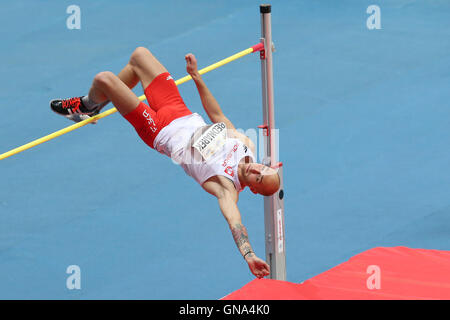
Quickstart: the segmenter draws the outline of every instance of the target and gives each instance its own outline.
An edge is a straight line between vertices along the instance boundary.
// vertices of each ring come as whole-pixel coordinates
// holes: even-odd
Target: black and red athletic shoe
[[[75,98],[61,99],[57,99],[50,101],[50,106],[52,110],[56,113],[65,117],[75,122],[79,122],[87,119],[98,114],[103,106],[103,105],[99,106],[99,107],[92,110],[88,110],[84,105],[82,101],[82,97],[73,97]],[[92,124],[96,124],[96,121],[93,121]]]
[[[63,116],[69,116],[75,114],[84,114],[89,115],[95,112],[92,110],[88,110],[83,104],[81,97],[73,97],[75,98],[63,99],[57,99],[50,101],[50,106],[53,111]]]

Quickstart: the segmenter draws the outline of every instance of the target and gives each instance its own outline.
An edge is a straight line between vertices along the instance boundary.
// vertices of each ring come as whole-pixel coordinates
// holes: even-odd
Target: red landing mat
[[[380,247],[366,251],[355,256],[343,263],[300,284],[283,281],[264,279],[255,279],[240,289],[221,299],[228,300],[367,300],[401,300],[433,299],[450,300],[450,251],[444,251],[420,249],[414,249],[403,247],[384,248]]]

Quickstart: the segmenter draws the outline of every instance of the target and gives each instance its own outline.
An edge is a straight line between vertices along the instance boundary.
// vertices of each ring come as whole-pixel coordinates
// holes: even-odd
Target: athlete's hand
[[[258,278],[262,278],[270,274],[270,268],[268,264],[263,260],[257,257],[256,255],[252,254],[251,257],[246,257],[246,260],[252,273]]]
[[[195,57],[192,53],[190,53],[185,56],[186,64],[186,69],[188,74],[192,76],[198,75],[197,62],[196,58]]]

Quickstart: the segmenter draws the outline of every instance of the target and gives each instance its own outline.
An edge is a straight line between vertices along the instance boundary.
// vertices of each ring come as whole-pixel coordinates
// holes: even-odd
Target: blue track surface
[[[284,165],[288,281],[301,282],[340,263],[357,253],[376,246],[398,246],[450,250],[450,19],[450,2],[442,0],[330,1],[282,1],[273,1],[273,37],[277,50],[274,55],[276,122],[281,134],[280,158]],[[118,113],[104,119],[0,162],[0,299],[218,299],[254,279],[237,250],[216,202],[167,158],[146,147],[128,123]],[[86,94],[94,74],[104,70],[119,72],[136,46],[147,46],[177,79],[185,74],[184,53],[193,52],[203,67],[259,42],[260,32],[259,1],[76,1],[81,9],[81,30],[66,29],[66,9],[72,1],[1,1],[0,5],[0,73],[0,154],[71,124],[48,110],[51,98]],[[243,58],[204,77],[229,118],[240,128],[254,128],[261,123],[260,63],[257,54]],[[238,202],[255,251],[264,258],[263,199],[246,190]],[[189,108],[205,116],[193,82],[179,87]],[[74,264],[81,267],[82,290],[66,289],[66,267]],[[380,5],[382,30],[366,29],[367,9],[370,4]]]

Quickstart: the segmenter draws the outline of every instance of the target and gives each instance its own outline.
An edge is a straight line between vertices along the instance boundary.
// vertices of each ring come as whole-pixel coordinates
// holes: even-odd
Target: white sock
[[[101,109],[111,101],[107,100],[101,103],[97,103],[89,98],[89,95],[87,95],[81,98],[82,102],[86,109],[91,110],[96,109],[94,108],[99,108]]]

